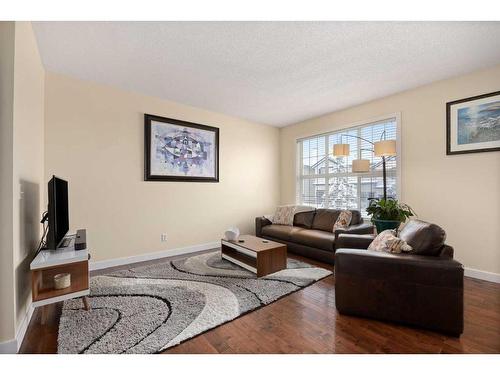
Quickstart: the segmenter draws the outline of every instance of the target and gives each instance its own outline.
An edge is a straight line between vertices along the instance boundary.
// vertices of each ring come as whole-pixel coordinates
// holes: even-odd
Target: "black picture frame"
[[[192,182],[219,182],[219,128],[197,123],[190,122],[177,119],[163,117],[150,114],[144,114],[145,143],[144,152],[144,181],[163,181]],[[167,175],[155,175],[151,173],[151,121],[162,122],[188,128],[193,128],[213,132],[215,137],[214,162],[214,177]]]
[[[446,103],[446,154],[449,155],[464,154],[484,152],[500,151],[500,147],[482,148],[468,150],[452,151],[451,138],[451,110],[452,106],[458,104],[466,102],[473,101],[490,97],[500,95],[500,91],[495,91],[497,92],[493,92],[481,95],[466,98]]]

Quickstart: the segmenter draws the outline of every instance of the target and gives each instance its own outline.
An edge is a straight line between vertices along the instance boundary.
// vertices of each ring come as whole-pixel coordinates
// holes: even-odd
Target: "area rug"
[[[221,258],[220,251],[118,271],[101,276],[92,277],[90,281],[90,311],[84,310],[81,299],[65,300],[59,326],[58,353],[157,353],[260,307],[266,305],[333,273],[289,258],[287,269],[261,278],[250,272]]]

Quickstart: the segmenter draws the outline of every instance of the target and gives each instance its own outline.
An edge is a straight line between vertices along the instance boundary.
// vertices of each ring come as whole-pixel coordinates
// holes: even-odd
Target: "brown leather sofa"
[[[281,225],[272,224],[269,220],[263,217],[257,217],[255,221],[256,225],[256,236],[286,244],[289,251],[307,257],[331,264],[334,263],[335,242],[340,233],[360,234],[367,233],[373,233],[374,229],[371,224],[364,223],[359,211],[351,210],[352,214],[351,224],[347,230],[338,230],[334,233],[332,232],[333,226],[339,215],[342,210],[328,209],[318,209],[312,211],[297,213],[294,217],[293,226]]]
[[[396,254],[366,250],[374,237],[369,235],[340,235],[337,241],[337,250],[335,254],[335,299],[337,310],[341,313],[407,324],[458,336],[463,332],[463,265],[453,259],[453,248],[444,243],[446,236],[444,231],[439,226],[418,220],[412,220],[399,232],[399,237],[405,240],[414,249],[412,254]]]

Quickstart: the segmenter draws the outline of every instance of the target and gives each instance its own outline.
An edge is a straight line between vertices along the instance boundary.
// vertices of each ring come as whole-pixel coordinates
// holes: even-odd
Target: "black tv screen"
[[[48,184],[48,222],[47,247],[49,249],[57,249],[69,229],[68,195],[68,182],[55,176],[54,175]]]

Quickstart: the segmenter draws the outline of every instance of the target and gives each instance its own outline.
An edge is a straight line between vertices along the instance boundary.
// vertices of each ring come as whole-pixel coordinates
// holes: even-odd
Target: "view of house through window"
[[[370,198],[383,197],[383,178],[382,157],[374,157],[372,143],[384,139],[397,139],[398,129],[396,117],[377,122],[298,140],[297,147],[299,165],[297,183],[297,203],[314,206],[318,208],[359,209],[364,217]],[[396,156],[386,157],[387,183],[387,196],[397,198],[397,185],[398,165]],[[352,162],[357,159],[368,159],[370,163],[370,171],[366,173],[352,173]],[[346,157],[333,157],[333,145],[338,143],[350,144],[350,155]]]

